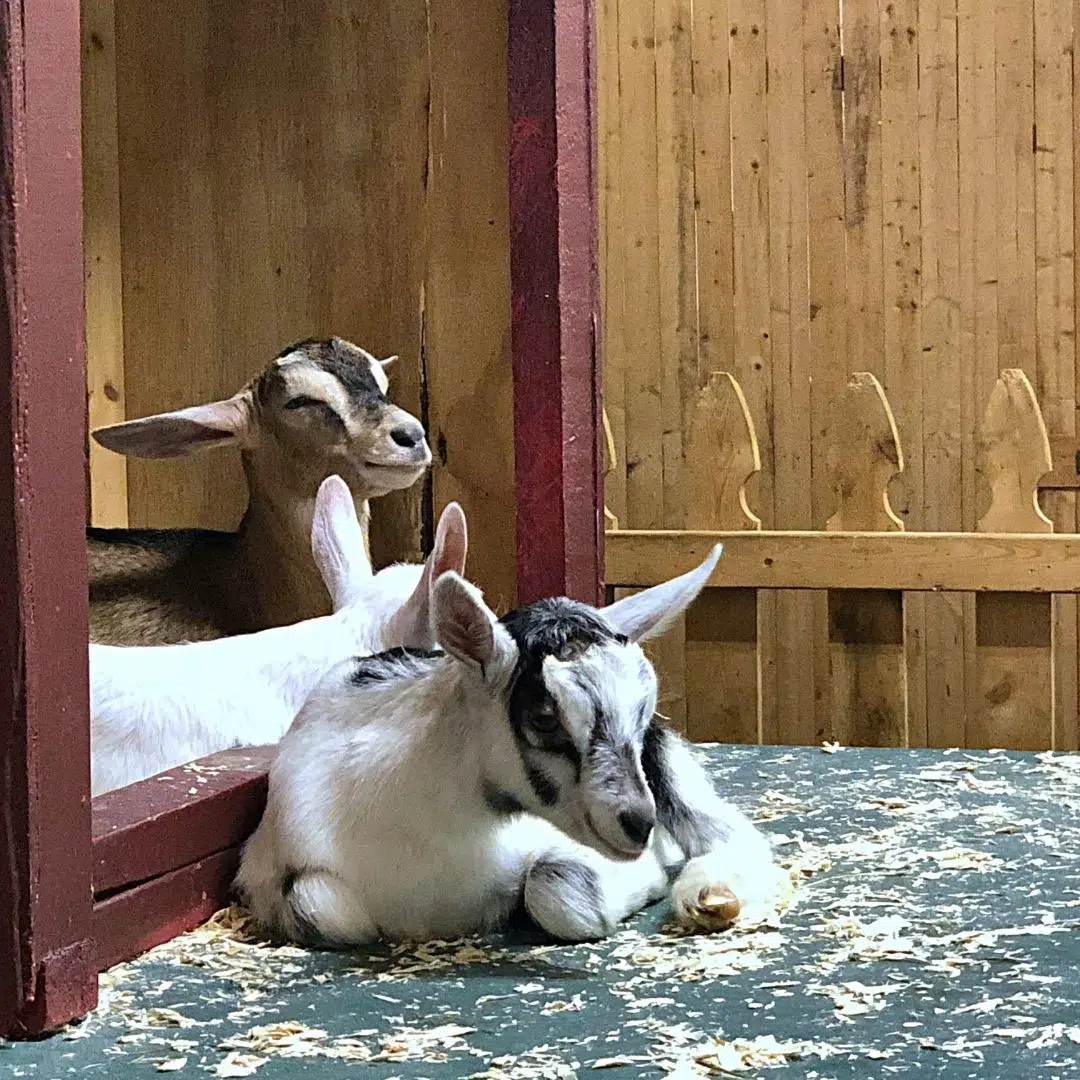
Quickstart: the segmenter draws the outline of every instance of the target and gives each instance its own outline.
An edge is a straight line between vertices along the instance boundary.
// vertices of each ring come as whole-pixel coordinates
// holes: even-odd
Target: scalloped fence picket
[[[911,701],[918,679],[939,667],[962,677],[946,691],[960,716],[930,716],[931,731],[959,732],[962,746],[1033,749],[1069,746],[1075,738],[1075,708],[1060,692],[1062,663],[1076,667],[1076,641],[1059,639],[1060,611],[1080,590],[1080,535],[1058,533],[1040,506],[1040,483],[1073,483],[1067,475],[1055,481],[1051,444],[1032,386],[1021,369],[1006,369],[997,377],[975,439],[980,511],[976,533],[909,532],[892,506],[890,488],[906,469],[900,433],[884,390],[873,373],[855,372],[835,401],[822,448],[834,510],[821,531],[764,531],[749,489],[762,464],[752,415],[738,381],[728,372],[715,373],[702,390],[688,430],[682,473],[687,509],[685,530],[627,530],[609,513],[606,543],[608,586],[617,592],[649,585],[690,568],[719,537],[726,549],[710,586],[679,626],[650,648],[662,678],[661,708],[696,741],[806,741],[779,721],[771,730],[765,710],[780,695],[769,692],[769,656],[812,649],[814,661],[803,669],[824,726],[815,736],[849,745],[908,746],[925,741],[913,730]],[[956,655],[923,657],[910,631],[912,607],[927,596],[948,596],[962,616],[964,631],[953,644]],[[777,597],[808,593],[817,598],[795,623],[777,621]],[[608,472],[618,464],[608,439]]]

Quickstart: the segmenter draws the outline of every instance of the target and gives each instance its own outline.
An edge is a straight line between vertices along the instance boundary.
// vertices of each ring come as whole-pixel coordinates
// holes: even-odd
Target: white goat
[[[372,575],[349,487],[336,475],[325,479],[318,491],[310,540],[316,563],[333,600],[334,614],[248,635],[191,644],[136,647],[90,645],[93,795],[97,795],[232,746],[276,744],[321,676],[346,657],[369,654],[397,646],[428,647],[434,644],[430,614],[431,589],[439,574],[452,569],[463,573],[467,548],[466,519],[457,503],[448,504],[440,519],[433,549],[424,565],[397,564]]]
[[[453,572],[438,578],[432,595],[435,636],[447,655],[400,652],[343,662],[315,689],[282,741],[270,774],[268,808],[244,851],[236,886],[265,928],[305,944],[338,946],[384,939],[450,938],[500,925],[519,904],[545,931],[562,940],[590,940],[609,934],[617,922],[668,892],[668,871],[685,862],[673,885],[673,903],[680,922],[703,930],[728,926],[745,904],[764,900],[780,880],[768,841],[736,808],[720,800],[686,744],[655,718],[656,673],[637,643],[662,631],[697,596],[720,557],[719,546],[697,570],[598,610],[562,598],[530,604],[496,620],[476,589]]]

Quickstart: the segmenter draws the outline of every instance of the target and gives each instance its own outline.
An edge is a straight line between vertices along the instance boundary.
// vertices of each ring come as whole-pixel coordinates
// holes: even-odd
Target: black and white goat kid
[[[237,885],[257,919],[269,929],[303,943],[338,946],[375,940],[448,938],[496,927],[519,906],[553,937],[573,941],[602,938],[626,917],[666,894],[673,872],[672,902],[681,924],[710,931],[730,924],[742,908],[769,895],[780,879],[769,844],[746,817],[719,798],[687,746],[655,718],[656,676],[638,643],[664,630],[696,597],[720,558],[718,545],[701,567],[600,610],[561,598],[522,606],[498,621],[474,587],[452,572],[439,577],[432,596],[434,635],[446,654],[397,651],[342,663],[325,677],[288,730],[272,769],[266,813],[243,854]]]

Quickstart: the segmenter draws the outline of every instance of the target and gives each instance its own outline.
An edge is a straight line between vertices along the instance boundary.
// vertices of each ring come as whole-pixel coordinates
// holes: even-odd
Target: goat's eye
[[[559,719],[555,712],[551,711],[544,711],[532,713],[529,719],[530,726],[536,731],[540,733],[554,733],[560,726]]]
[[[307,395],[300,395],[291,399],[285,403],[284,408],[288,410],[293,410],[315,406],[321,406],[325,403],[315,398]]]

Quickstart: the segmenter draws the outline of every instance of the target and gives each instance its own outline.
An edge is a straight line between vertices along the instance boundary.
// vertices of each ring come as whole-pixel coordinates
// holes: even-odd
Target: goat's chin
[[[363,464],[356,469],[361,484],[375,497],[395,491],[409,488],[419,480],[427,470],[429,464],[379,464],[371,462]]]
[[[582,816],[580,826],[574,831],[578,834],[574,837],[581,843],[613,861],[620,862],[631,862],[636,860],[643,854],[643,849],[629,850],[618,847],[607,840],[593,822],[591,815],[586,810]]]

